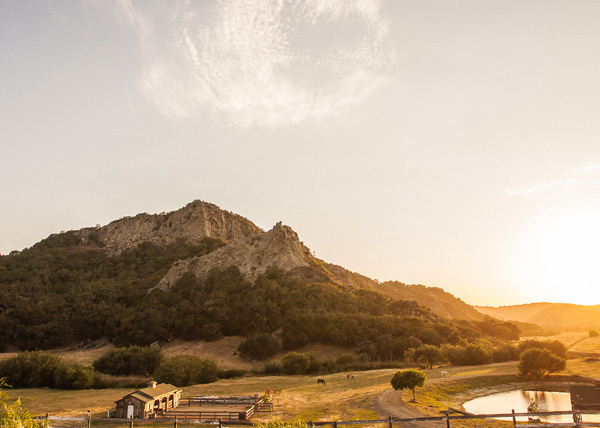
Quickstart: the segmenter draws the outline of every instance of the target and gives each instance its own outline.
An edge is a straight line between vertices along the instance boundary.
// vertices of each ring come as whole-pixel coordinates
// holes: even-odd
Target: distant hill
[[[591,329],[600,329],[600,305],[586,306],[582,305],[541,302],[521,305],[494,307],[474,307],[480,312],[498,319],[524,322],[536,324],[544,328],[549,329],[563,331],[583,331]]]

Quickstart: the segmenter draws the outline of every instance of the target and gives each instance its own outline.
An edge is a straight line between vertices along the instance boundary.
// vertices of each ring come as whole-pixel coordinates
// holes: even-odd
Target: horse
[[[326,384],[325,380],[320,378],[317,379],[317,384],[321,384],[325,386]]]
[[[347,374],[347,379],[355,380],[354,379],[354,375],[352,374]]]
[[[448,371],[442,371],[440,372],[441,376],[442,377],[449,377],[450,375]]]

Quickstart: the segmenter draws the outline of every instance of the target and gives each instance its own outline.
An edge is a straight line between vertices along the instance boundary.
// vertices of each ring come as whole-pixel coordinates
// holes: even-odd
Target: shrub
[[[527,340],[519,343],[519,354],[526,350],[533,348],[546,349],[557,356],[561,358],[567,359],[568,355],[567,353],[567,349],[564,344],[557,340],[545,341],[531,340]]]
[[[452,364],[459,366],[464,364],[467,359],[467,352],[464,346],[456,345],[452,345],[446,344],[441,347],[442,353],[445,359]]]
[[[54,378],[54,388],[72,390],[89,389],[93,387],[95,383],[94,369],[90,366],[86,366],[76,363],[70,364],[62,364],[55,369]]]
[[[308,373],[311,366],[311,359],[309,355],[294,352],[290,352],[283,357],[281,361],[281,369],[282,373],[291,375],[304,374]]]
[[[25,387],[54,387],[55,372],[62,364],[62,359],[44,351],[25,351],[14,357],[0,361],[0,378],[6,378],[6,383],[16,388]]]
[[[241,343],[238,349],[240,355],[246,358],[255,358],[259,360],[264,360],[276,354],[280,348],[279,342],[271,335],[267,333],[259,333],[249,337]]]
[[[338,357],[335,361],[335,363],[341,371],[346,369],[353,364],[355,364],[357,359],[356,360],[356,355],[347,353],[348,354],[343,354]]]
[[[490,361],[491,357],[487,350],[481,345],[470,344],[465,347],[466,357],[463,363],[466,365],[479,365],[486,364]]]
[[[47,421],[36,422],[31,415],[31,414],[22,408],[20,400],[18,399],[11,404],[6,403],[8,398],[6,394],[2,392],[2,388],[8,386],[6,383],[4,378],[0,378],[0,427],[5,428],[40,428],[48,426]]]
[[[600,336],[600,332],[596,331],[598,330],[590,330],[589,333],[589,337],[596,337]]]
[[[243,376],[248,373],[246,370],[232,369],[229,369],[225,370],[218,370],[217,375],[218,379],[223,379],[238,378]]]
[[[117,376],[130,375],[150,375],[155,372],[164,358],[161,349],[156,347],[148,347],[130,346],[132,347],[117,348],[104,355],[93,362],[93,367],[100,372]]]
[[[217,366],[215,362],[210,360],[204,360],[194,356],[188,355],[181,355],[168,359],[161,363],[154,375],[155,379],[159,382],[170,383],[179,387],[195,384],[203,384],[213,382],[217,380]]]
[[[493,350],[492,355],[492,360],[495,362],[503,362],[510,361],[518,359],[518,353],[517,349],[513,346],[509,344],[505,344],[497,347]]]
[[[264,366],[263,373],[267,375],[278,375],[282,373],[282,369],[281,364],[277,363],[279,362],[272,361],[270,362],[269,362]]]
[[[438,364],[442,362],[444,358],[440,348],[432,345],[424,345],[418,348],[411,349],[408,354],[408,358],[414,361],[421,367],[432,369],[434,364]]]
[[[518,368],[521,375],[526,378],[535,379],[540,379],[548,374],[564,370],[566,366],[566,359],[560,357],[552,353],[548,349],[534,348],[525,350],[521,353]]]

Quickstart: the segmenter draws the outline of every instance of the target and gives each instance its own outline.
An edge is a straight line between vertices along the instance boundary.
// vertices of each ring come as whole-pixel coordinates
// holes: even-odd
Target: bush
[[[281,365],[277,362],[273,361],[267,363],[264,367],[263,372],[266,375],[278,375],[282,373],[282,369]]]
[[[95,375],[93,367],[89,366],[85,366],[75,363],[70,364],[63,364],[58,367],[57,368],[54,374],[54,388],[72,390],[89,389],[93,387],[95,383]]]
[[[590,330],[589,333],[589,337],[596,337],[600,336],[600,332],[596,331],[598,330]]]
[[[466,358],[464,362],[465,365],[481,365],[489,363],[491,357],[487,350],[481,345],[470,344],[465,347],[466,354]]]
[[[307,374],[311,366],[311,357],[308,355],[294,352],[290,352],[283,357],[281,361],[281,370],[283,374],[296,375],[303,374]]]
[[[441,351],[445,359],[452,364],[457,366],[464,365],[467,358],[467,352],[464,346],[456,345],[452,345],[446,344],[441,347]]]
[[[96,377],[93,367],[74,363],[66,363],[60,358],[46,352],[40,351],[28,351],[17,354],[17,356],[0,361],[0,377],[5,377],[8,384],[14,387],[22,387],[26,388],[45,387],[60,389],[88,389],[94,387]]]
[[[247,358],[255,358],[259,360],[264,360],[276,354],[280,348],[280,344],[273,336],[267,333],[259,333],[249,337],[241,343],[238,349],[241,356]]]
[[[175,357],[168,359],[161,363],[154,375],[155,379],[159,382],[169,383],[174,385],[180,387],[196,384],[203,384],[217,381],[217,366],[215,362],[210,360],[204,360],[194,356],[188,355],[180,355]]]
[[[533,348],[546,349],[560,358],[567,359],[568,355],[567,353],[567,349],[564,344],[557,340],[545,341],[531,340],[527,340],[519,343],[519,354],[526,350]]]
[[[150,375],[155,372],[164,358],[161,349],[156,347],[148,347],[130,346],[132,347],[117,348],[104,355],[93,362],[94,369],[100,372],[117,376],[130,375]]]
[[[443,361],[444,357],[441,351],[438,347],[431,345],[424,345],[418,348],[411,349],[408,354],[409,359],[416,362],[420,367],[432,369],[434,364],[439,364]]]
[[[248,373],[246,370],[233,369],[230,369],[226,370],[218,370],[217,375],[218,379],[223,379],[238,378],[243,376]]]
[[[6,383],[14,387],[19,388],[23,387],[27,388],[38,387],[54,387],[55,377],[55,373],[62,364],[62,360],[60,358],[43,351],[25,351],[14,357],[0,361],[0,378],[6,378]]]
[[[47,421],[36,422],[31,415],[31,414],[22,408],[20,400],[18,399],[11,404],[6,403],[8,398],[6,394],[2,392],[2,388],[8,386],[6,383],[4,378],[0,378],[0,427],[5,428],[40,428],[48,426]]]
[[[345,370],[351,366],[351,365],[356,363],[356,356],[353,354],[346,353],[348,354],[343,354],[338,357],[335,361],[335,363],[338,367],[341,370]]]
[[[564,370],[566,366],[566,359],[560,357],[554,354],[547,349],[535,348],[525,350],[521,353],[518,368],[521,375],[526,378],[539,380],[548,374]]]

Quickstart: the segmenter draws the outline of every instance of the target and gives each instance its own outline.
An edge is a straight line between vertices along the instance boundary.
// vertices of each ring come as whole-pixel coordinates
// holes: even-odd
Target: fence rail
[[[452,420],[466,420],[500,418],[511,418],[514,427],[533,428],[572,427],[600,427],[600,422],[582,422],[582,415],[599,415],[600,411],[559,411],[524,413],[517,413],[513,411],[509,413],[477,414],[450,414],[450,410],[443,415],[408,418],[399,418],[389,417],[385,419],[365,420],[307,422],[308,426],[319,427],[330,425],[334,428],[346,425],[387,424],[389,428],[393,428],[394,424],[398,425],[409,422],[445,422],[447,427],[450,428]],[[216,412],[183,412],[168,419],[164,417],[155,419],[128,419],[80,417],[40,416],[36,419],[55,421],[81,421],[86,422],[89,428],[92,422],[128,422],[132,428],[134,423],[143,423],[164,422],[169,419],[173,421],[176,428],[178,422],[217,425],[222,428],[222,423],[226,422],[228,426],[237,425],[255,425],[249,420],[217,418],[203,419],[201,413],[218,413]],[[516,417],[526,417],[530,418],[548,416],[557,416],[559,415],[572,415],[574,422],[542,423],[518,422]],[[195,419],[187,417],[186,413],[192,413],[199,416]]]

